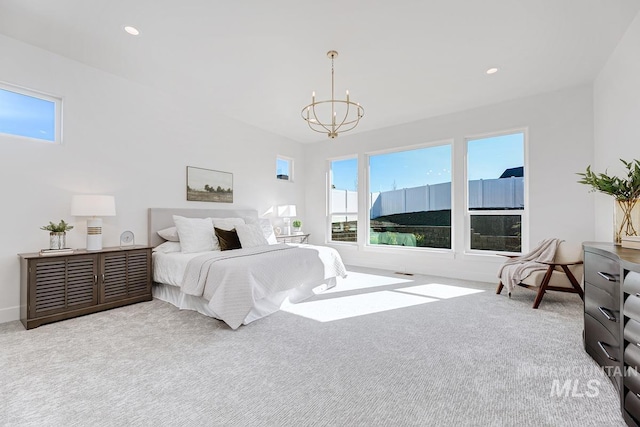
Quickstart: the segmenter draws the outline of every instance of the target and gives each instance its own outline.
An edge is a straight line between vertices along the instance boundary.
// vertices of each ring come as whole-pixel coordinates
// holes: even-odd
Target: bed
[[[245,209],[179,209],[153,208],[149,211],[148,231],[149,244],[154,247],[153,257],[154,297],[172,304],[181,309],[195,310],[202,314],[222,320],[234,330],[279,310],[284,301],[299,302],[317,293],[335,286],[337,277],[346,277],[346,270],[338,253],[333,248],[302,244],[284,244],[273,241],[268,244],[246,245],[239,249],[227,250],[201,250],[190,246],[186,237],[180,242],[172,242],[164,239],[177,240],[177,233],[168,237],[166,231],[175,226],[174,215],[198,224],[206,224],[206,219],[212,218],[212,222],[222,228],[243,230],[252,229],[255,233],[261,223],[266,234],[272,230],[267,220],[259,219],[257,211]],[[186,236],[183,227],[181,235]],[[161,237],[159,231],[166,237]]]

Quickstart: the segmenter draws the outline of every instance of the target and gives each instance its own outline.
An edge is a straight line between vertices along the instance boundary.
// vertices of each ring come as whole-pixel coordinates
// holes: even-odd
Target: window
[[[282,180],[293,181],[293,159],[287,158],[282,156],[278,156],[276,162],[276,178]]]
[[[330,161],[330,193],[329,197],[330,205],[330,213],[331,241],[348,242],[357,242],[358,193],[358,165],[357,158]]]
[[[369,181],[370,199],[369,216],[370,220],[369,243],[373,245],[385,245],[451,249],[451,144],[441,145],[369,156]]]
[[[472,250],[515,252],[522,252],[522,226],[525,209],[524,172],[524,132],[517,133],[467,140],[467,213],[469,220],[468,237],[467,235],[468,247]]]
[[[43,141],[61,143],[61,99],[32,91],[3,84],[0,84],[0,133],[4,134],[35,139]]]

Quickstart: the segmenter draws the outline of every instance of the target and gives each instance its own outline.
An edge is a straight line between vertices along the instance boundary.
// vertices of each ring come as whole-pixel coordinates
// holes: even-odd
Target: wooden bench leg
[[[500,294],[502,290],[504,287],[504,286],[501,281],[500,281],[498,285],[496,290],[496,294]]]

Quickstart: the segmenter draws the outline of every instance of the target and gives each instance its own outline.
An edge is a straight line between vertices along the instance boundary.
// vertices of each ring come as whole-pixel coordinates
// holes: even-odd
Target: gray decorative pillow
[[[179,236],[176,227],[170,227],[165,229],[157,231],[157,234],[164,239],[168,241],[175,242],[179,242]]]
[[[268,245],[267,239],[265,237],[262,229],[259,224],[246,224],[244,225],[238,225],[235,227],[239,240],[241,244],[242,248],[248,248],[252,247]]]

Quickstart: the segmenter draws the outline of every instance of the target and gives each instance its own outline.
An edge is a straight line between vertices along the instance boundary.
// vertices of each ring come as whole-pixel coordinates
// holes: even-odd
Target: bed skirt
[[[277,293],[269,297],[256,301],[252,309],[243,321],[244,326],[245,325],[278,311],[285,301],[295,304],[303,301],[336,285],[337,279],[335,278],[325,279],[322,283],[302,286],[289,290]],[[167,302],[181,309],[193,310],[210,317],[219,318],[214,311],[210,308],[206,299],[183,293],[179,287],[154,282],[152,290],[154,298]]]

